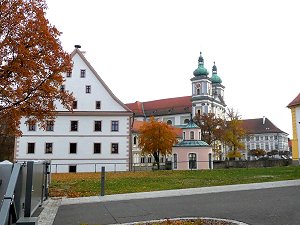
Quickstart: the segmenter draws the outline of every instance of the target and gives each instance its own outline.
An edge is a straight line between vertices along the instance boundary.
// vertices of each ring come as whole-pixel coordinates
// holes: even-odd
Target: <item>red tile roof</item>
[[[247,134],[253,134],[270,133],[285,133],[277,127],[267,118],[265,118],[265,122],[263,123],[264,118],[259,118],[255,119],[250,119],[242,120],[242,125],[244,129],[245,129]]]
[[[294,106],[300,105],[300,92],[297,97],[291,102],[288,104],[290,105],[286,106],[290,108]]]
[[[135,103],[131,103],[125,104],[130,110],[134,112],[136,116],[146,116],[148,117],[153,115],[154,116],[165,115],[170,114],[170,115],[187,113],[191,113],[192,109],[192,107],[191,96],[183,96],[185,97],[180,97],[164,99],[157,100],[145,102],[141,102],[137,101]]]
[[[142,121],[134,120],[133,126],[132,128],[132,132],[137,133],[139,133],[139,130],[142,125],[143,125],[144,121]],[[182,137],[182,130],[181,128],[173,127],[172,125],[172,127],[174,130],[177,136],[178,137]]]

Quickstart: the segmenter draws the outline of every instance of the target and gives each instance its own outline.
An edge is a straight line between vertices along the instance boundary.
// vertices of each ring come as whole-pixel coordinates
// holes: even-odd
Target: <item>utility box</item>
[[[0,162],[0,208],[1,208],[5,193],[6,193],[7,188],[10,178],[12,170],[13,164],[11,162],[7,161],[4,161]]]

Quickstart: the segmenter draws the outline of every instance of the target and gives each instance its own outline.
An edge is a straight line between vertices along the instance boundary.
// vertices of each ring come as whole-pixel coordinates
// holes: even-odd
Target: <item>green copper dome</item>
[[[215,63],[214,61],[214,66],[212,68],[212,75],[211,80],[213,84],[217,84],[217,83],[221,84],[222,82],[221,78],[217,75],[217,68],[215,64]]]
[[[204,60],[202,56],[202,54],[200,51],[200,56],[198,60],[198,68],[193,72],[194,76],[207,76],[209,73],[205,67],[204,66]]]

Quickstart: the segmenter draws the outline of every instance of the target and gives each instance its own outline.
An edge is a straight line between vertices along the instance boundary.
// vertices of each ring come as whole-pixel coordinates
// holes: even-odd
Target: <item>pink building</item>
[[[212,147],[205,142],[201,140],[201,131],[199,127],[191,120],[182,130],[182,134],[183,140],[174,146],[172,150],[173,158],[173,170],[190,170],[209,169],[213,167],[213,162],[210,160],[212,155]]]

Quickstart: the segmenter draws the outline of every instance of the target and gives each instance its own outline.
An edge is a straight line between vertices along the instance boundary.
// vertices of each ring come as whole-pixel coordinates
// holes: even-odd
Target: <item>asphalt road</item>
[[[140,221],[168,218],[183,217],[206,217],[223,218],[240,221],[253,225],[300,225],[300,186],[293,186],[288,187],[273,188],[254,190],[225,192],[217,193],[190,195],[186,196],[153,198],[133,200],[129,200],[106,202],[88,203],[68,205],[61,205],[58,209],[53,225],[100,224],[111,224]]]

